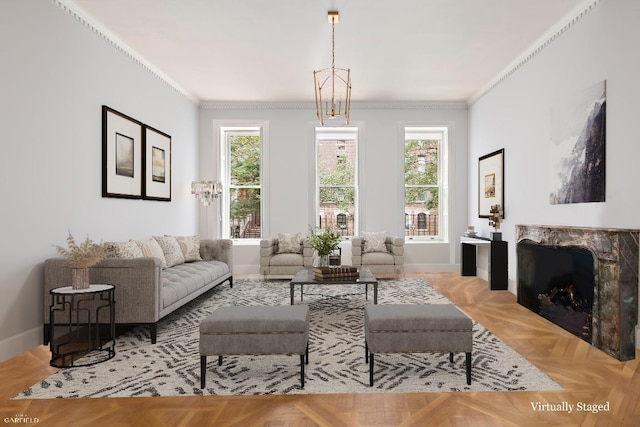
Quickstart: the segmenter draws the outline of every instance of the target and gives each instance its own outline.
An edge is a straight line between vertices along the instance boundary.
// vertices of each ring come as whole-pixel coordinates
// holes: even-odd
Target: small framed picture
[[[145,125],[144,130],[144,164],[143,198],[148,200],[171,201],[171,136]]]
[[[504,218],[504,148],[496,151],[479,158],[478,169],[478,216],[482,218],[489,218],[491,214],[490,211],[492,205],[500,205],[502,209],[502,218]]]
[[[102,197],[135,198],[142,198],[142,153],[143,124],[115,110],[103,105],[102,110]]]

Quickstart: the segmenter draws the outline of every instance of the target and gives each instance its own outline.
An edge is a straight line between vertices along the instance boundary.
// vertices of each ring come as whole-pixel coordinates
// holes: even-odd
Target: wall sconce
[[[200,200],[203,206],[209,206],[215,198],[217,198],[222,192],[222,186],[221,182],[207,181],[193,181],[191,185],[191,192],[196,198]]]

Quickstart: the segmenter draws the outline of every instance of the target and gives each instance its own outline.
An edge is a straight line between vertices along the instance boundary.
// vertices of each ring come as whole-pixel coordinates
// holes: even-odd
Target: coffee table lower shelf
[[[306,267],[297,272],[290,282],[290,291],[291,305],[295,305],[295,286],[300,285],[300,301],[303,301],[304,289],[304,285],[364,285],[366,298],[368,301],[368,289],[369,285],[373,285],[374,291],[374,304],[377,304],[378,298],[378,282],[368,268],[360,268],[358,278],[349,278],[327,279],[321,280],[315,278],[313,270],[309,267]]]

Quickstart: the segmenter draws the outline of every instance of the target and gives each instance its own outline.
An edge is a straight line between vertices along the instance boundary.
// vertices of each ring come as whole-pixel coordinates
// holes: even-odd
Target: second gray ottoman
[[[370,376],[370,386],[373,386],[374,353],[413,353],[437,351],[450,353],[450,361],[453,362],[453,352],[466,352],[466,374],[467,384],[471,384],[471,355],[473,343],[472,330],[472,320],[452,304],[424,304],[420,305],[404,304],[389,304],[387,305],[366,305],[365,310],[365,360],[369,362]]]
[[[200,323],[200,333],[199,350],[201,357],[201,388],[205,388],[206,366],[207,356],[218,355],[218,364],[222,365],[222,356],[228,355],[300,354],[301,387],[304,388],[304,365],[308,363],[309,313],[309,309],[307,305],[286,306],[236,306],[219,308]]]

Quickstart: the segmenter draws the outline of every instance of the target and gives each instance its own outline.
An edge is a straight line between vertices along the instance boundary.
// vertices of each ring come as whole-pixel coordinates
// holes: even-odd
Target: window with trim
[[[404,197],[405,239],[410,240],[441,240],[445,239],[444,226],[444,209],[445,183],[446,177],[443,171],[444,159],[446,152],[447,129],[440,127],[425,127],[412,126],[404,128]]]
[[[315,225],[321,228],[334,227],[342,236],[352,236],[358,233],[358,217],[357,213],[358,199],[357,146],[358,132],[357,127],[317,127],[315,131],[316,138],[316,218]]]
[[[221,161],[222,179],[225,190],[222,195],[222,234],[224,238],[241,239],[260,239],[262,235],[262,178],[261,174],[262,140],[262,127],[246,126],[248,127],[221,127],[221,146],[222,150]]]

